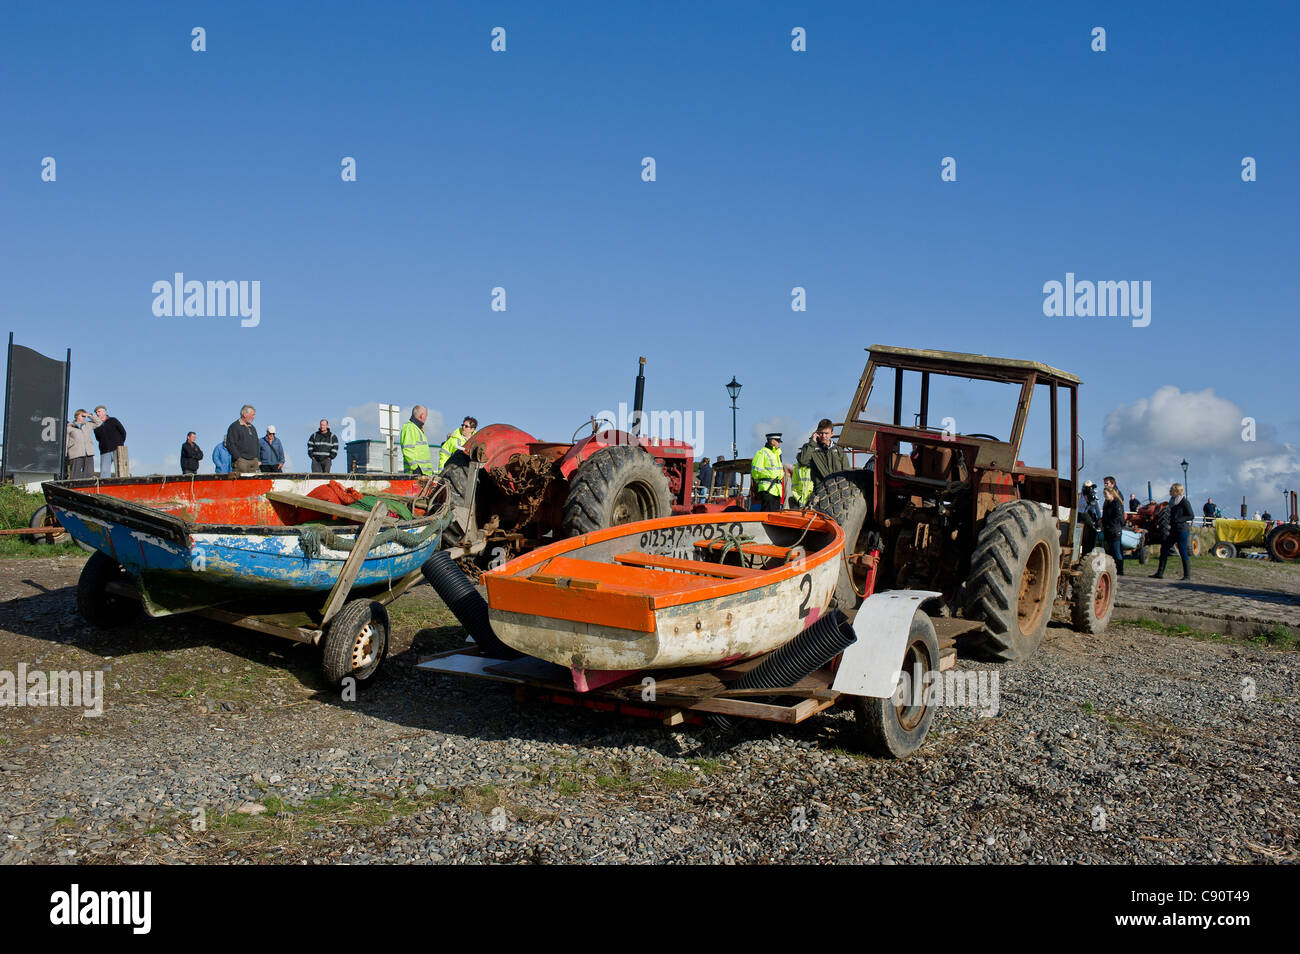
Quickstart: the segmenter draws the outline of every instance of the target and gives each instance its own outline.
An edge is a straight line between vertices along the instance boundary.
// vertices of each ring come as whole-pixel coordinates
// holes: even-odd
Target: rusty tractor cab
[[[705,498],[692,509],[696,513],[710,513],[746,511],[750,509],[752,492],[751,481],[752,459],[736,459],[714,464],[710,488],[706,488]]]
[[[869,570],[869,541],[882,542],[876,589],[928,589],[942,594],[939,613],[969,622],[963,628],[970,646],[998,659],[1027,659],[1043,640],[1057,598],[1070,603],[1076,628],[1097,634],[1106,628],[1113,605],[1115,566],[1099,551],[1080,560],[1076,530],[1082,443],[1078,436],[1078,377],[1037,362],[873,345],[838,438],[843,450],[872,454],[865,467],[827,477],[809,503],[841,522],[851,544],[837,589],[837,601],[844,612],[855,613]],[[1004,398],[1008,417],[1000,434],[962,432],[962,425],[976,412],[979,382],[989,383]],[[1050,424],[1050,440],[1033,455],[1048,466],[1029,466],[1021,458],[1032,398],[1037,394]],[[892,401],[877,415],[867,409],[880,371],[886,388],[892,387]],[[1068,398],[1068,434],[1061,435],[1062,402]],[[1062,436],[1069,445],[1068,470],[1061,471]],[[943,391],[938,407],[931,400],[934,391]]]
[[[654,440],[639,433],[644,399],[644,357],[639,362],[631,429],[605,428],[593,418],[582,429],[590,427],[590,433],[574,442],[545,442],[510,424],[491,424],[477,431],[462,449],[448,459],[441,476],[451,492],[455,522],[444,533],[444,544],[481,568],[499,564],[541,544],[619,524],[692,512],[693,445],[679,440]]]

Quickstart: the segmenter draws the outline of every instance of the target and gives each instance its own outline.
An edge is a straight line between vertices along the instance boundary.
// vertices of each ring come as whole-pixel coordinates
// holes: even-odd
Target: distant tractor
[[[836,596],[840,609],[854,614],[873,564],[870,551],[880,547],[875,590],[919,589],[937,592],[930,614],[952,618],[948,631],[963,634],[969,647],[997,659],[1020,661],[1029,658],[1042,643],[1057,600],[1066,604],[1077,631],[1103,633],[1113,612],[1116,580],[1115,561],[1100,551],[1081,555],[1077,505],[1083,442],[1078,434],[1077,377],[1037,362],[874,345],[841,429],[840,448],[873,455],[865,467],[831,475],[816,489],[810,505],[839,521],[848,538]],[[1038,435],[1050,467],[1028,466],[1020,458],[1031,401],[1037,395],[1047,412],[1034,422],[1051,430]],[[879,372],[892,370],[892,406],[885,404],[879,421],[867,410]],[[1004,437],[965,429],[982,414],[997,428],[1010,426]],[[1069,448],[1068,471],[1062,477],[1059,456],[1063,445]],[[987,397],[1002,397],[1001,411],[988,411]],[[1069,397],[1068,418],[1061,419],[1061,395]]]
[[[631,430],[605,429],[593,418],[590,423],[591,433],[573,443],[543,442],[513,425],[494,424],[481,428],[446,464],[441,474],[451,492],[455,522],[444,533],[444,543],[483,567],[505,561],[542,543],[634,521],[693,512],[694,448],[680,440],[653,440],[638,433],[644,398],[644,358],[640,358]]]

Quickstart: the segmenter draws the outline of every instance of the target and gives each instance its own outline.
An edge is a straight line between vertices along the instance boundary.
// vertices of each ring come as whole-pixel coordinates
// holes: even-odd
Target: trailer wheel
[[[634,446],[616,445],[602,448],[581,464],[575,474],[563,508],[562,535],[568,537],[636,521],[671,516],[671,500],[668,479],[661,464],[645,450]]]
[[[136,617],[140,611],[140,604],[137,600],[108,591],[109,583],[131,583],[131,578],[116,561],[99,551],[95,551],[84,566],[78,581],[76,597],[79,612],[89,624],[102,628],[112,628],[123,625]]]
[[[834,474],[827,477],[810,498],[809,507],[823,513],[838,523],[845,533],[845,554],[851,555],[865,548],[866,538],[863,531],[870,509],[871,472],[866,470],[852,470]],[[857,595],[861,581],[853,581],[846,561],[841,560],[835,591],[836,604],[842,612],[851,613],[863,600]]]
[[[1266,535],[1265,544],[1270,559],[1279,562],[1300,562],[1300,524],[1291,523],[1277,525]]]
[[[387,651],[389,639],[389,618],[385,607],[380,603],[365,599],[348,601],[328,625],[323,640],[323,668],[325,677],[331,686],[338,688],[346,677],[352,677],[359,685],[368,681],[378,672]]]
[[[29,522],[29,528],[53,527],[52,533],[31,536],[32,542],[41,545],[53,544],[59,527],[57,520],[48,505],[42,505],[34,513]]]
[[[938,673],[940,661],[937,637],[932,623],[927,615],[918,608],[913,617],[901,667],[904,678],[895,697],[882,699],[862,697],[855,700],[856,723],[862,745],[871,754],[886,758],[903,758],[915,752],[923,743],[933,719],[935,707],[928,704],[926,683],[916,684],[916,674]]]
[[[1036,503],[1020,500],[1001,504],[987,517],[971,557],[971,570],[964,589],[964,616],[984,622],[984,629],[971,640],[972,645],[1003,661],[1020,662],[1030,658],[1044,639],[1054,603],[1059,572],[1059,540],[1055,521]]]
[[[1212,552],[1215,557],[1219,559],[1231,559],[1237,556],[1237,549],[1235,545],[1228,541],[1220,541],[1215,544]]]
[[[1202,550],[1200,538],[1196,533],[1192,533],[1190,537],[1189,546],[1189,552],[1191,556],[1200,556]]]
[[[1147,548],[1145,543],[1136,548],[1135,552],[1139,565],[1146,565],[1148,557]]]
[[[1113,614],[1116,585],[1116,568],[1113,558],[1097,551],[1083,559],[1079,573],[1074,582],[1074,601],[1071,608],[1073,628],[1079,632],[1098,636],[1105,631]]]

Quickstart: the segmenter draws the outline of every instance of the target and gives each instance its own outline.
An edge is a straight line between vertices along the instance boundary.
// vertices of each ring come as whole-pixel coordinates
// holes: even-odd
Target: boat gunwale
[[[525,580],[521,573],[547,560],[590,545],[625,536],[634,536],[653,529],[709,523],[769,523],[768,517],[793,514],[804,515],[805,511],[783,511],[680,515],[623,524],[558,541],[519,557],[482,576],[488,589],[490,610],[493,579]],[[809,529],[832,533],[832,539],[815,553],[786,565],[765,570],[759,575],[733,580],[723,580],[708,586],[691,588],[675,594],[647,595],[650,612],[711,600],[781,584],[820,567],[828,561],[840,559],[846,537],[838,523],[818,512]],[[824,526],[816,526],[819,519]]]
[[[196,534],[251,537],[264,536],[297,535],[301,528],[316,524],[280,525],[196,523],[139,502],[107,494],[83,493],[85,487],[157,484],[163,487],[169,482],[193,485],[196,479],[163,475],[153,475],[149,477],[93,478],[43,482],[42,491],[50,505],[87,517],[117,524],[127,529],[153,534],[180,544],[189,545],[188,538]],[[434,514],[390,524],[387,528],[417,530],[437,518]],[[301,478],[317,479],[329,474],[247,474],[273,480]],[[231,474],[219,475],[192,475],[199,481],[222,481],[246,479],[244,475]],[[396,477],[416,480],[412,475],[378,474],[361,476],[341,475],[347,480]],[[320,524],[336,531],[359,533],[362,524]]]

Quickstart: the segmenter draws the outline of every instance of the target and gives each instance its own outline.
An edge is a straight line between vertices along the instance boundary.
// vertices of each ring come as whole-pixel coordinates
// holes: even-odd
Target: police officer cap
[[[770,440],[774,438],[782,441],[782,434],[778,432],[770,433],[765,435],[766,439]]]

